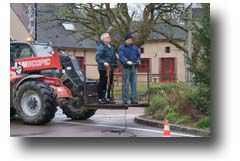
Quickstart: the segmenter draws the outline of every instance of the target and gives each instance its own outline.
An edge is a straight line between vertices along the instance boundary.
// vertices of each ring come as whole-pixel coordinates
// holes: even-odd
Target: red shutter
[[[84,57],[76,57],[79,63],[80,69],[82,69],[83,71],[84,67]]]
[[[161,61],[161,82],[174,82],[175,80],[175,58],[162,58]]]

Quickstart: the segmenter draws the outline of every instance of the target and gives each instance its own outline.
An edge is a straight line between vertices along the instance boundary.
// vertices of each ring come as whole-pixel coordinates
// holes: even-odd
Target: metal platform
[[[128,107],[148,107],[150,105],[147,103],[141,103],[137,104],[128,104]]]
[[[102,104],[95,103],[91,104],[87,104],[83,106],[86,108],[91,109],[110,109],[112,110],[117,109],[115,110],[124,109],[128,109],[130,107],[147,107],[150,105],[147,103],[131,104],[123,104],[119,103],[113,104]]]
[[[123,104],[99,104],[96,103],[92,104],[87,104],[86,103],[85,108],[92,109],[110,109],[112,110],[117,109],[115,110],[124,109],[128,109],[128,106]]]

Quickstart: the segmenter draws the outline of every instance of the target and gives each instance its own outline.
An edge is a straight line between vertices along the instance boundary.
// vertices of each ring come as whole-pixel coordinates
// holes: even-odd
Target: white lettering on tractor
[[[49,66],[50,64],[50,58],[48,58],[46,59],[32,60],[30,60],[18,62],[15,63],[15,67],[19,66],[18,65],[18,64],[22,66],[23,66],[23,68],[37,67],[44,66]]]

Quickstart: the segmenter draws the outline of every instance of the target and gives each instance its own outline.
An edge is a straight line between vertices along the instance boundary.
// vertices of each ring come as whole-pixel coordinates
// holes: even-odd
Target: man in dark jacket
[[[138,47],[133,44],[133,38],[131,34],[129,33],[128,32],[125,36],[125,43],[119,47],[118,52],[120,59],[120,60],[123,65],[123,81],[124,85],[123,94],[123,100],[124,104],[127,104],[128,100],[128,92],[129,84],[130,82],[131,88],[131,104],[138,104],[137,99],[137,67],[139,63],[140,65],[140,53]]]
[[[99,44],[98,45],[96,53],[96,61],[98,64],[98,69],[100,78],[99,79],[98,93],[99,101],[100,104],[111,103],[115,103],[110,96],[110,93],[113,82],[113,71],[116,66],[116,55],[114,49],[110,43],[111,41],[110,37],[108,33],[103,33],[101,36],[101,40]]]

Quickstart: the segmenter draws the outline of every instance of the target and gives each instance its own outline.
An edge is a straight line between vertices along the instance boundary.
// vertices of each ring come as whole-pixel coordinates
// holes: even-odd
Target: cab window
[[[29,45],[25,44],[11,44],[10,48],[10,52],[12,53],[10,53],[14,58],[15,59],[19,59],[33,56],[33,52]]]

